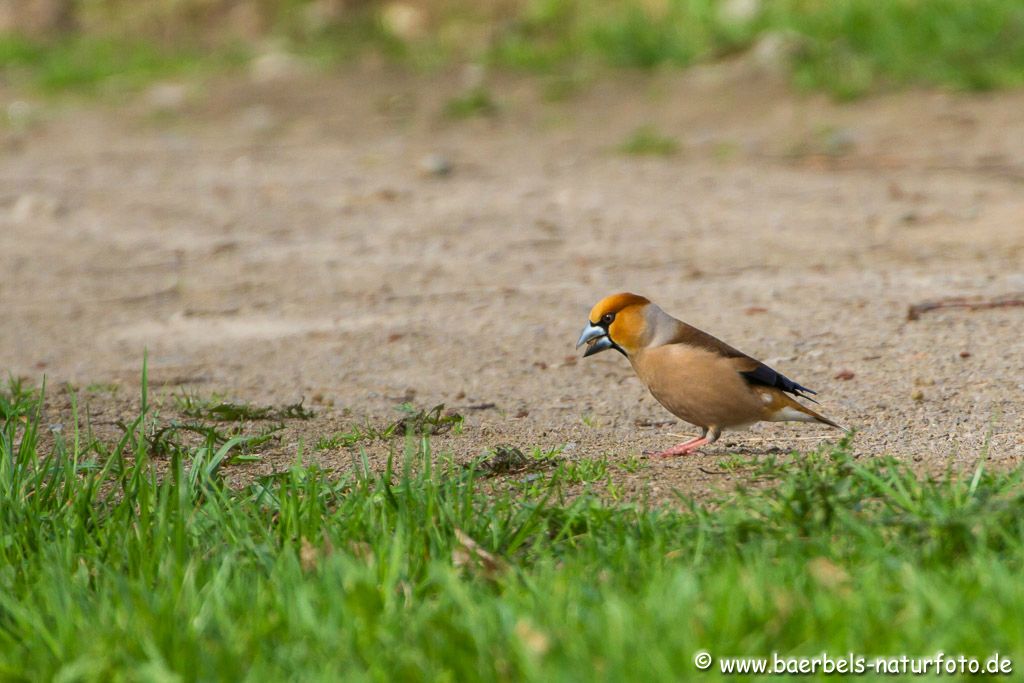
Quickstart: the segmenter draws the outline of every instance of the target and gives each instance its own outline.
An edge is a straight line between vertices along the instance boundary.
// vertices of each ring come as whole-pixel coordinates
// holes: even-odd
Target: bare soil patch
[[[351,448],[313,450],[315,440],[358,424],[394,421],[400,402],[426,408],[442,403],[467,417],[463,432],[438,436],[433,447],[465,460],[503,443],[524,449],[563,447],[564,459],[607,457],[627,497],[701,491],[743,475],[717,474],[719,455],[812,449],[837,433],[808,425],[767,425],[727,436],[701,456],[646,463],[638,472],[616,467],[644,449],[663,449],[691,431],[658,407],[616,353],[580,361],[572,347],[592,303],[610,291],[633,290],[818,391],[824,413],[858,430],[854,450],[864,456],[892,453],[930,471],[972,463],[982,454],[1005,466],[1024,457],[1021,398],[1024,387],[1024,308],[939,308],[908,321],[910,305],[951,296],[989,298],[1024,293],[1024,92],[977,96],[912,91],[842,106],[793,92],[761,75],[717,67],[605,81],[564,102],[546,102],[535,79],[494,81],[497,115],[457,121],[444,118],[445,102],[462,87],[455,76],[416,77],[369,66],[361,71],[260,84],[233,77],[204,85],[172,113],[156,112],[144,94],[122,105],[47,106],[38,123],[24,130],[4,129],[0,164],[0,367],[15,375],[82,387],[97,429],[116,431],[116,416],[133,410],[143,351],[148,348],[154,398],[169,414],[183,391],[279,406],[304,400],[317,414],[312,420],[290,420],[259,463],[232,468],[239,481],[289,465],[301,440],[305,459],[344,469],[353,462]],[[628,156],[615,150],[644,124],[678,140],[681,151],[666,157]],[[377,464],[397,442],[382,440],[367,446]],[[67,399],[52,391],[55,424]],[[24,95],[0,90],[4,107]]]

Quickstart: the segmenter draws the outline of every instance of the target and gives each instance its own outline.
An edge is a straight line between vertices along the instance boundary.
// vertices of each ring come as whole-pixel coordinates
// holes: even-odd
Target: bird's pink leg
[[[658,453],[654,453],[651,457],[671,457],[681,455],[690,454],[711,441],[708,436],[701,436]]]
[[[671,457],[681,455],[689,454],[697,450],[702,446],[714,443],[717,441],[721,433],[721,428],[715,426],[703,429],[701,435],[690,440],[661,452],[651,454],[651,457]]]

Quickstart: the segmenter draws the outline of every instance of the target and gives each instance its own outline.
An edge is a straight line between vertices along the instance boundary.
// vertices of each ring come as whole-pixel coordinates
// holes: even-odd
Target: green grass
[[[765,34],[785,35],[794,82],[801,87],[827,91],[839,98],[851,98],[882,89],[914,85],[938,85],[975,91],[1024,85],[1024,4],[1010,0],[837,0],[826,2],[807,0],[763,0],[758,11],[748,17],[730,17],[719,0],[668,0],[658,3],[596,1],[556,2],[548,0],[528,3],[527,8],[500,36],[491,52],[494,63],[540,71],[558,70],[568,61],[591,58],[613,66],[649,68],[666,64],[680,66],[717,59],[747,49]]]
[[[643,156],[672,156],[678,153],[680,146],[676,139],[662,134],[652,126],[646,125],[638,128],[619,146],[618,150],[624,154]]]
[[[345,14],[349,19],[342,23],[330,25],[311,33],[292,26],[286,14],[282,20],[282,30],[292,48],[301,55],[321,64],[328,66],[352,61],[371,51],[396,62],[419,68],[429,69],[446,58],[444,51],[434,44],[415,45],[407,43],[387,32],[378,19],[369,8],[358,8]]]
[[[477,117],[494,116],[498,111],[498,106],[488,89],[481,87],[475,87],[458,96],[452,98],[447,101],[444,108],[444,113],[448,118],[457,119],[465,119]]]
[[[585,489],[569,497],[564,467],[545,468],[531,493],[485,493],[479,468],[454,466],[444,454],[431,454],[429,436],[408,431],[387,471],[373,472],[356,454],[353,471],[335,478],[296,457],[294,466],[237,490],[224,485],[223,471],[245,440],[240,436],[212,448],[169,440],[158,454],[151,449],[151,435],[163,426],[148,400],[144,371],[140,413],[111,444],[99,441],[74,417],[60,430],[51,429],[38,392],[14,383],[0,393],[0,676],[6,680],[682,680],[694,678],[693,653],[703,649],[717,655],[821,654],[960,654],[983,658],[996,651],[1019,659],[1024,608],[1024,471],[996,472],[981,465],[965,475],[923,479],[892,458],[852,459],[846,443],[805,454],[736,463],[734,470],[757,483],[705,504],[682,499],[677,506],[609,505]]]
[[[12,35],[2,35],[0,39],[0,75],[13,82],[27,84],[46,93],[67,92],[97,93],[103,90],[133,90],[159,79],[200,74],[241,65],[247,58],[247,51],[242,47],[230,46],[211,51],[192,47],[159,48],[147,41],[82,35],[66,37],[52,42],[35,41]]]
[[[889,0],[883,3],[864,0],[839,0],[821,5],[817,10],[807,11],[808,3],[790,0],[774,6],[768,22],[797,32],[803,42],[794,62],[793,80],[802,87],[826,90],[841,98],[857,97],[882,87],[917,85],[944,85],[963,90],[986,90],[1024,85],[1024,4],[1010,0],[976,0],[964,3],[953,0]]]
[[[593,65],[645,69],[667,65],[682,67],[739,54],[767,35],[784,36],[783,62],[797,87],[825,91],[842,100],[904,86],[944,86],[968,91],[1024,86],[1024,3],[1008,0],[762,0],[750,16],[730,16],[722,0],[531,0],[512,6],[496,17],[471,2],[425,3],[432,30],[416,40],[404,40],[388,31],[378,15],[381,5],[367,4],[314,31],[302,26],[304,1],[276,0],[263,5],[276,8],[273,36],[300,54],[327,65],[348,62],[370,52],[421,70],[479,60],[496,66],[549,74],[548,97],[561,99],[579,87],[578,73],[590,73]],[[145,35],[130,39],[106,37],[96,31],[47,43],[9,36],[0,37],[0,73],[9,80],[26,82],[48,92],[71,90],[92,92],[104,88],[134,88],[156,79],[230,67],[244,62],[250,50],[231,45],[201,49],[194,17],[178,17],[176,47],[158,48]],[[479,91],[451,104],[449,113],[457,117],[493,113],[495,104],[488,93]],[[106,28],[113,35],[134,35],[117,24],[118,10],[111,5],[100,22],[94,17],[89,26]]]
[[[193,394],[184,393],[175,397],[177,408],[188,417],[206,420],[232,422],[271,420],[300,419],[306,420],[316,416],[313,411],[304,407],[303,401],[279,407],[254,405],[249,403],[226,401],[219,397],[203,398]]]
[[[348,430],[321,437],[315,445],[316,450],[331,450],[343,447],[352,447],[362,442],[385,441],[398,437],[413,435],[424,435],[429,436],[451,432],[460,434],[465,420],[462,415],[445,410],[444,404],[439,404],[428,410],[423,409],[417,410],[411,404],[403,403],[397,408],[404,416],[383,426],[379,427],[368,424],[351,426]]]

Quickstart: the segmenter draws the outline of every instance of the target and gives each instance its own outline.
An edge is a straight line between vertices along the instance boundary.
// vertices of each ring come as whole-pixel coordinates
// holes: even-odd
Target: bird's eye
[[[601,319],[601,323],[607,325],[613,322],[615,316],[612,312],[604,315]]]

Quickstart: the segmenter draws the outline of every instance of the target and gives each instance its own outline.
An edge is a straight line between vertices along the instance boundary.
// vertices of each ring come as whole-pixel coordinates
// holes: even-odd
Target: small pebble
[[[188,101],[189,93],[187,86],[176,82],[165,82],[155,84],[149,88],[144,97],[146,104],[152,109],[159,112],[175,112],[184,108]]]
[[[249,76],[252,81],[259,84],[264,84],[292,80],[302,75],[306,69],[299,58],[285,51],[274,50],[260,55],[253,60],[249,67]]]
[[[242,110],[237,117],[237,126],[242,132],[250,134],[265,134],[272,130],[277,124],[275,117],[271,110],[264,105],[253,105]]]
[[[450,175],[453,170],[453,165],[451,161],[443,155],[436,153],[426,155],[418,162],[418,169],[422,175],[430,177],[445,177]]]
[[[424,10],[412,3],[400,2],[391,2],[384,6],[380,13],[380,22],[388,33],[403,41],[409,42],[422,38],[428,32],[428,17]]]
[[[7,105],[7,118],[10,125],[15,128],[24,128],[34,122],[38,117],[38,109],[33,105],[23,100],[16,100]]]
[[[12,207],[10,214],[11,220],[15,223],[25,223],[56,218],[64,211],[60,201],[56,198],[51,196],[33,193],[28,193],[19,196]]]

